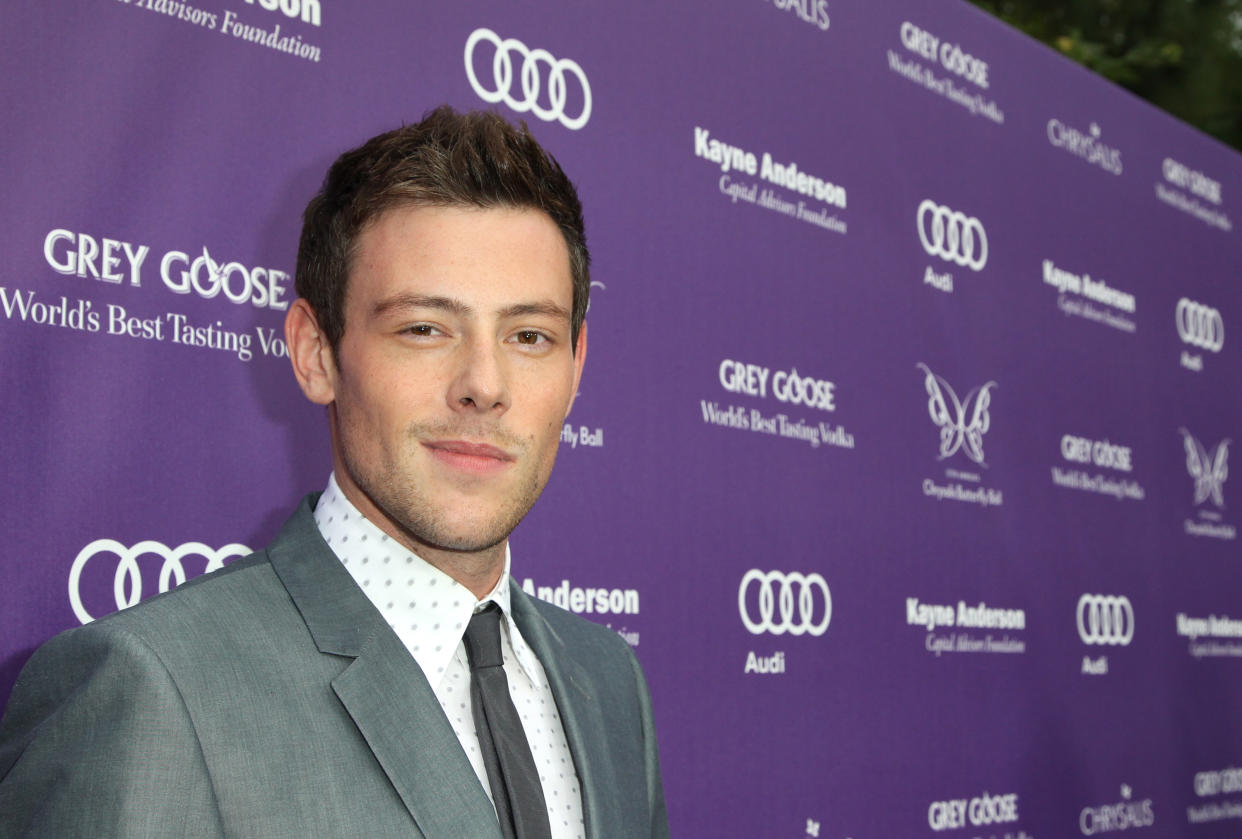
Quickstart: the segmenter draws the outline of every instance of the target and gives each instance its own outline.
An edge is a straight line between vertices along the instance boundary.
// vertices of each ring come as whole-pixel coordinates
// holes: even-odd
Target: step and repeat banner
[[[1242,495],[1228,478],[1231,449],[1242,436],[1242,248],[1242,158],[963,3],[907,0],[736,0],[724,3],[351,3],[335,0],[65,0],[9,5],[0,37],[6,137],[0,151],[5,214],[0,292],[4,546],[0,559],[0,702],[35,647],[57,632],[126,607],[265,544],[304,493],[324,487],[331,465],[325,414],[296,390],[282,339],[302,209],[337,153],[444,102],[525,120],[580,186],[594,262],[589,361],[550,488],[512,540],[515,577],[525,589],[616,630],[632,645],[651,678],[673,833],[685,837],[1046,839],[1124,833],[1143,838],[1237,836],[1242,824]]]

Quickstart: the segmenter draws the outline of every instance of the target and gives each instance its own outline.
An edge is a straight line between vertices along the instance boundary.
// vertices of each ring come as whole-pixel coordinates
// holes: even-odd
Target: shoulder
[[[0,834],[63,836],[114,835],[188,835],[197,830],[209,833],[216,818],[210,783],[192,708],[178,674],[193,671],[192,658],[178,659],[178,632],[172,624],[157,618],[162,606],[101,620],[60,634],[39,648],[18,677],[0,729]],[[170,798],[159,793],[173,787],[178,793]]]
[[[179,646],[190,644],[195,655],[209,653],[216,641],[244,635],[265,626],[281,625],[281,615],[297,616],[291,598],[273,563],[273,554],[282,550],[308,555],[314,554],[314,545],[307,542],[319,536],[310,512],[309,498],[301,503],[273,542],[265,548],[233,561],[220,569],[190,580],[166,592],[63,634],[57,646],[105,643],[114,638],[132,637],[173,658]]]
[[[221,633],[232,633],[263,619],[266,610],[288,598],[270,564],[265,550],[237,560],[217,571],[204,575],[138,604],[62,634],[63,643],[84,643],[88,638],[101,642],[106,639],[132,636],[148,642],[155,648],[164,647],[184,636],[202,640]]]
[[[183,667],[188,670],[215,646],[253,625],[259,615],[270,611],[279,586],[263,553],[256,553],[158,596],[85,625],[63,631],[36,650],[16,681],[5,722],[13,724],[14,713],[33,699],[36,706],[55,705],[88,683],[108,691],[113,688],[128,696],[138,684],[163,681]]]
[[[200,686],[230,662],[260,662],[270,659],[271,643],[278,639],[288,645],[288,638],[310,638],[270,561],[267,549],[238,559],[221,569],[189,581],[169,591],[85,625],[66,630],[42,645],[24,666],[14,686],[3,722],[10,732],[24,712],[39,714],[84,692],[86,684],[101,702],[107,695],[121,703],[131,702],[135,691],[144,686],[149,694],[153,685]]]

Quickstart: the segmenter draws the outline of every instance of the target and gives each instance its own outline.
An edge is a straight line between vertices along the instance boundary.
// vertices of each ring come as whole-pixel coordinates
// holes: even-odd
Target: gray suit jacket
[[[0,836],[83,837],[425,837],[429,839],[500,839],[496,815],[419,666],[319,536],[307,498],[268,548],[129,610],[62,634],[36,652],[15,687],[0,733]],[[547,672],[581,783],[587,836],[596,839],[666,837],[668,832],[649,697],[644,677],[628,645],[614,633],[526,595],[512,586],[512,616]]]

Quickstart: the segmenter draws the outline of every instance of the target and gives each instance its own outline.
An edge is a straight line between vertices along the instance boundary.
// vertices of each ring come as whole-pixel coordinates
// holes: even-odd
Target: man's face
[[[545,213],[531,209],[410,207],[388,210],[361,232],[349,276],[345,304],[345,328],[331,378],[333,431],[338,482],[354,504],[376,524],[415,550],[480,551],[500,544],[535,502],[550,476],[562,427],[577,388],[585,351],[585,330],[576,354],[571,344],[572,285],[567,248],[557,227]]]

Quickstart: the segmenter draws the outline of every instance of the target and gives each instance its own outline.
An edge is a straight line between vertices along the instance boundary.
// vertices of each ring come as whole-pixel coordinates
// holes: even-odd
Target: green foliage
[[[971,0],[974,4],[1052,48],[1233,147],[1242,149],[1242,0],[1011,0]]]

